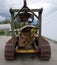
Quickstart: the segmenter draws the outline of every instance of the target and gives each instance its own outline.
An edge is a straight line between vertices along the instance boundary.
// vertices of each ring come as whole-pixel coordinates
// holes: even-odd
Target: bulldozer
[[[32,9],[28,8],[26,1],[27,0],[24,0],[24,4],[22,8],[20,9],[14,9],[10,8],[11,20],[11,24],[12,38],[9,40],[8,41],[5,46],[4,56],[6,60],[14,60],[16,55],[16,53],[21,54],[27,53],[26,54],[30,53],[34,54],[32,53],[37,53],[37,54],[41,60],[49,60],[51,57],[51,50],[49,42],[41,35],[41,28],[42,16],[43,8],[37,9]],[[15,35],[15,30],[14,26],[15,28],[14,24],[15,26],[14,22],[22,23],[24,25],[20,26],[22,24],[17,25],[19,26],[16,25],[17,29],[16,27],[16,33]],[[33,22],[36,16],[37,20],[37,22],[36,26],[32,25]],[[37,12],[38,14],[37,16],[34,12]]]

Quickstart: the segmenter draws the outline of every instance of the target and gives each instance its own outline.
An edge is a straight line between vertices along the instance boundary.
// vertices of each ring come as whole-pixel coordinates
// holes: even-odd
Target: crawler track
[[[41,41],[39,41],[39,58],[42,60],[49,60],[51,56],[51,51],[50,47],[49,42],[44,39],[41,38]]]
[[[6,43],[5,47],[4,56],[6,60],[14,60],[15,58],[15,45],[18,37],[15,37],[14,40],[14,47],[11,40],[13,39],[11,39]]]
[[[12,47],[11,40],[10,40],[6,43],[5,50],[5,59],[8,60],[14,60],[15,56],[14,48]]]

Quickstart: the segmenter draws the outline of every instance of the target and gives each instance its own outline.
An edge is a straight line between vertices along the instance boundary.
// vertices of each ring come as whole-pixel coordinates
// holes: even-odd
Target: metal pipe
[[[39,37],[41,37],[41,30],[42,18],[42,13],[43,9],[41,7],[41,10],[39,12]]]
[[[10,8],[11,20],[11,24],[12,36],[12,43],[13,45],[12,46],[14,47],[14,11],[13,13],[11,9]]]
[[[19,12],[21,10],[19,9],[12,9],[13,12]],[[30,9],[35,12],[38,12],[42,9]],[[24,11],[24,10],[23,9],[23,11]]]
[[[24,0],[24,7],[28,6],[27,5],[26,0]]]

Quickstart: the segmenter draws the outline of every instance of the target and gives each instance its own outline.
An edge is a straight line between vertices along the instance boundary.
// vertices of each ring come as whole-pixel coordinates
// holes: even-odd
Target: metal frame
[[[42,17],[42,13],[43,9],[42,8],[40,9],[30,9],[27,7],[29,11],[33,13],[33,14],[39,21],[39,37],[41,37],[41,25]],[[15,44],[14,43],[14,20],[18,14],[15,16],[14,17],[15,12],[19,12],[18,13],[21,11],[19,10],[25,11],[23,10],[22,10],[23,8],[22,6],[22,9],[18,9],[14,9],[10,8],[11,19],[11,23],[12,35],[12,44]],[[25,8],[27,5],[26,4],[26,0],[24,0],[24,4]],[[33,12],[38,12],[40,14],[38,16]],[[13,46],[14,46],[15,45],[13,45]]]

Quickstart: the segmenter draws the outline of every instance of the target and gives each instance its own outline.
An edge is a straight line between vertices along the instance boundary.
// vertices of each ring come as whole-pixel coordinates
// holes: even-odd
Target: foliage
[[[0,35],[4,35],[6,33],[2,30],[0,30]]]
[[[6,19],[5,21],[0,22],[0,24],[6,24],[10,23],[10,20]]]

